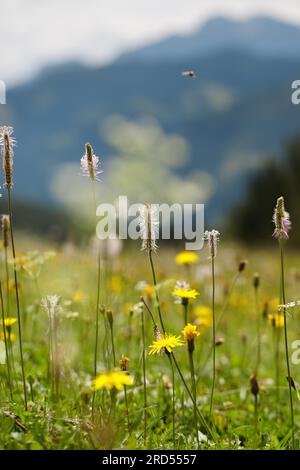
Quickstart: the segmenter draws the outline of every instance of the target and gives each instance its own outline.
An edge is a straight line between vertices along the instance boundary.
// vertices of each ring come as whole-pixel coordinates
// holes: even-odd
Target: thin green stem
[[[213,342],[212,346],[213,350],[213,375],[211,392],[210,403],[210,411],[209,413],[211,418],[213,406],[214,394],[216,375],[216,345],[215,347],[216,339],[216,331],[215,310],[215,271],[214,260],[213,256],[211,260],[212,278],[212,303],[213,325]]]
[[[127,421],[128,433],[131,434],[131,427],[129,413],[129,408],[127,392],[127,387],[128,386],[124,385],[124,395],[125,399],[126,413]]]
[[[191,392],[185,380],[178,363],[173,352],[169,354],[171,356],[182,382],[188,394],[194,405],[195,405],[195,401]],[[206,430],[206,431],[210,436],[213,440],[215,443],[215,437],[213,433],[206,422],[202,414],[196,404],[197,413],[199,417],[202,424]]]
[[[16,256],[14,238],[13,224],[12,209],[12,205],[11,190],[7,187],[8,201],[8,208],[10,220],[10,230],[11,240],[13,259],[13,264],[14,276],[15,288],[16,300],[18,323],[18,328],[19,344],[20,356],[22,375],[23,388],[24,402],[24,408],[27,412],[27,396],[26,381],[24,363],[23,355],[22,332],[20,305],[19,295],[18,280],[16,264]]]
[[[258,288],[254,287],[255,307],[256,322],[257,330],[257,350],[256,361],[256,365],[255,369],[257,374],[258,374],[261,360],[261,321],[259,309],[258,292]]]
[[[173,363],[171,359],[169,352],[168,355],[170,363],[172,375],[172,432],[173,446],[174,450],[176,448],[175,435],[175,376]]]
[[[292,449],[295,449],[294,422],[294,413],[293,404],[292,387],[292,383],[290,370],[289,353],[288,345],[287,324],[287,319],[286,308],[283,309],[284,315],[284,333],[285,343],[286,361],[288,378],[289,392],[290,412],[291,416],[292,436]],[[280,244],[280,253],[281,275],[282,301],[284,305],[286,304],[285,287],[284,259],[284,249],[283,242],[281,239]]]
[[[142,356],[143,378],[143,384],[144,410],[143,414],[144,422],[144,444],[146,447],[147,439],[147,393],[146,372],[146,358],[145,351],[146,349],[145,334],[144,313],[142,309],[141,315],[142,335]]]
[[[3,332],[5,347],[6,362],[7,370],[7,375],[10,394],[11,401],[13,399],[12,390],[11,374],[10,367],[10,362],[8,346],[7,332],[5,324],[4,304],[3,300],[2,283],[0,279],[0,294],[1,308],[2,322]]]
[[[197,402],[197,393],[196,386],[195,373],[193,356],[193,352],[192,350],[188,350],[189,362],[191,378],[192,387],[192,391],[194,399],[194,423],[197,441],[198,447],[198,449],[200,444],[199,439],[198,431]]]
[[[165,334],[165,329],[160,307],[160,303],[158,294],[157,289],[157,283],[156,278],[153,261],[152,258],[152,251],[150,250],[148,251],[149,257],[149,259],[151,267],[153,279],[153,281],[155,292],[156,301],[157,305],[157,309],[160,322],[163,333]]]

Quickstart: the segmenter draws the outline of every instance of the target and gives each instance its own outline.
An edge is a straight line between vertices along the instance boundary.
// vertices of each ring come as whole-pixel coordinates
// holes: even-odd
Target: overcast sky
[[[0,0],[0,16],[1,20],[0,33],[0,78],[10,86],[30,77],[44,66],[51,64],[73,59],[88,63],[97,64],[109,61],[125,49],[145,44],[175,32],[185,34],[210,17],[216,15],[228,15],[241,18],[258,14],[268,14],[292,22],[300,23],[300,0]]]

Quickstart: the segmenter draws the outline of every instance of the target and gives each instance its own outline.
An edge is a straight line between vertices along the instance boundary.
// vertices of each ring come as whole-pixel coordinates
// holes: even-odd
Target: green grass
[[[22,396],[22,381],[17,340],[13,342],[14,369],[13,376],[13,402],[9,397],[3,344],[1,340],[0,391],[0,449],[173,449],[171,371],[167,355],[146,357],[147,393],[147,441],[144,440],[144,408],[141,314],[136,311],[130,316],[130,308],[140,300],[141,292],[135,287],[142,279],[152,284],[151,272],[146,253],[141,253],[139,243],[122,253],[119,258],[102,261],[100,303],[113,313],[113,325],[117,366],[122,353],[130,358],[128,370],[135,384],[127,387],[130,427],[128,432],[125,401],[123,390],[117,394],[115,419],[110,413],[111,395],[105,390],[96,392],[94,420],[91,413],[94,347],[95,341],[95,317],[97,262],[96,255],[89,248],[67,245],[60,247],[50,247],[30,237],[16,236],[18,256],[36,248],[42,252],[55,249],[57,255],[43,264],[36,280],[22,269],[18,272],[20,286],[25,368],[28,393],[28,411],[24,411]],[[284,348],[283,330],[280,330],[279,374],[279,402],[277,398],[275,382],[276,374],[274,340],[274,329],[262,312],[267,312],[266,303],[278,298],[280,268],[276,243],[273,250],[250,250],[241,246],[223,246],[221,239],[216,265],[216,315],[218,319],[240,259],[248,259],[247,269],[238,278],[217,331],[217,336],[224,336],[225,342],[216,349],[216,383],[214,401],[213,421],[209,424],[215,428],[215,443],[207,434],[206,430],[200,426],[200,449],[288,449],[291,435],[288,388]],[[182,307],[173,303],[172,291],[176,280],[185,278],[201,295],[189,304],[189,319],[194,322],[196,308],[201,305],[210,306],[211,298],[210,264],[206,250],[201,251],[199,261],[188,270],[175,264],[175,250],[166,247],[153,257],[157,276],[162,315],[168,332],[181,336],[183,325]],[[196,338],[194,357],[197,386],[197,405],[208,423],[212,379],[212,326],[200,329],[201,335]],[[197,441],[195,432],[193,404],[176,372],[175,421],[176,449],[197,449]],[[47,314],[41,307],[41,299],[50,293],[61,296],[58,332],[59,393],[57,398],[51,394],[48,365],[49,349],[49,324]],[[261,319],[261,361],[258,378],[260,387],[257,431],[254,416],[254,398],[251,394],[249,379],[255,368],[257,347],[257,329],[255,311],[255,301],[252,279],[254,272],[259,272],[261,281],[258,293],[258,308]],[[286,272],[287,301],[298,300],[300,283],[300,254],[287,249]],[[99,332],[98,373],[113,367],[109,326],[104,315],[100,313]],[[191,387],[188,353],[185,346],[173,350],[187,383]],[[299,339],[299,313],[296,309],[288,318],[290,356],[292,339]],[[299,448],[300,405],[294,390],[296,437],[296,448]],[[144,309],[146,344],[150,345],[153,339],[152,321]],[[10,316],[16,317],[15,295],[13,288],[10,293]],[[292,365],[292,376],[297,383],[300,375],[300,366]],[[158,324],[154,297],[148,304]],[[2,271],[3,290],[6,294],[4,265]],[[12,331],[17,335],[17,328],[15,324]]]

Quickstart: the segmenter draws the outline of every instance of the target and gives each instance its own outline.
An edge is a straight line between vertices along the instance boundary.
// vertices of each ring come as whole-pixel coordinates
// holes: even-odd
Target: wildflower
[[[245,270],[248,263],[248,261],[247,260],[243,260],[241,261],[240,262],[238,268],[239,273],[243,272]]]
[[[281,311],[285,309],[292,309],[300,306],[300,301],[292,301],[294,302],[290,302],[286,304],[278,305],[278,310]]]
[[[256,397],[259,393],[259,385],[257,379],[257,377],[255,373],[253,373],[250,378],[250,385],[251,393]]]
[[[81,290],[77,290],[73,293],[72,298],[72,302],[76,303],[80,303],[84,301],[85,297],[85,295],[83,291]]]
[[[57,310],[60,301],[60,297],[56,295],[49,295],[43,299],[42,300],[41,304],[47,313],[49,317],[49,319],[53,319],[55,316],[56,308]]]
[[[13,325],[17,322],[17,318],[13,317],[6,317],[4,320],[5,327],[8,329],[10,329],[12,326]]]
[[[256,290],[259,287],[260,283],[260,277],[258,273],[255,273],[253,276],[253,285]]]
[[[204,235],[204,239],[207,243],[210,255],[210,258],[213,259],[216,257],[217,253],[217,247],[219,239],[220,233],[216,230],[213,230],[209,231],[205,231]]]
[[[136,290],[140,291],[142,296],[147,298],[150,299],[154,296],[155,290],[153,286],[145,281],[139,281],[135,287]]]
[[[2,215],[1,219],[2,229],[2,233],[3,247],[6,248],[8,247],[9,241],[9,240],[10,220],[9,215]]]
[[[114,390],[121,391],[124,385],[133,385],[133,378],[123,371],[108,371],[96,377],[93,381],[93,387],[94,391],[105,388],[108,390]]]
[[[100,162],[99,158],[95,155],[94,154],[91,144],[87,143],[85,147],[86,150],[85,153],[81,159],[81,163],[80,163],[82,175],[85,176],[90,177],[92,181],[96,180],[99,181],[99,175],[103,172],[100,168]]]
[[[7,332],[6,335],[6,339],[7,339],[12,342],[16,340],[16,336],[15,333],[11,332]],[[5,337],[3,332],[0,332],[0,340],[3,341],[5,340]]]
[[[197,326],[189,323],[183,328],[182,333],[184,337],[185,340],[188,341],[192,340],[196,337],[200,335],[200,334],[197,330]]]
[[[140,231],[142,242],[142,250],[146,250],[149,252],[157,250],[157,246],[156,241],[159,235],[159,217],[158,212],[157,205],[151,204],[146,204],[141,207],[139,211],[140,215]]]
[[[172,294],[175,298],[175,303],[182,303],[183,305],[187,305],[190,299],[196,299],[199,294],[195,289],[191,289],[188,284],[187,287],[176,287],[175,285],[175,288]]]
[[[12,136],[13,132],[13,127],[3,126],[0,129],[0,142],[1,150],[3,158],[3,166],[5,178],[5,184],[8,190],[11,190],[13,185],[12,169],[13,167],[13,148],[15,145],[15,140]]]
[[[194,339],[200,334],[197,330],[197,329],[196,325],[191,325],[193,324],[188,323],[184,328],[182,331],[183,336],[186,342],[187,342],[188,350],[191,354],[193,352],[195,347],[194,344]]]
[[[285,209],[284,203],[284,199],[282,196],[277,199],[277,201],[273,216],[273,221],[275,228],[273,234],[274,237],[279,240],[286,240],[290,237],[288,234],[291,228],[291,224],[290,217],[289,213]]]
[[[174,348],[178,346],[182,346],[184,344],[180,338],[179,336],[176,336],[172,334],[165,333],[161,338],[153,341],[152,345],[150,345],[150,350],[149,355],[159,354],[163,351],[169,353],[171,353]]]
[[[111,287],[112,291],[116,293],[120,293],[123,289],[123,281],[121,277],[119,276],[112,276],[111,279]]]
[[[183,251],[179,253],[176,256],[175,260],[176,264],[183,265],[189,265],[197,262],[199,258],[197,254],[197,253],[190,251]]]
[[[219,346],[223,345],[225,341],[224,337],[218,336],[215,341],[215,346]]]
[[[120,369],[123,371],[127,371],[127,367],[129,362],[129,358],[127,357],[128,356],[122,355],[119,362],[120,366]]]
[[[268,317],[268,318],[274,328],[283,328],[284,326],[284,315],[278,312],[267,315],[269,316]]]
[[[201,327],[207,327],[211,326],[212,322],[212,309],[208,306],[203,305],[199,306],[195,309],[194,314],[196,318],[195,322]]]

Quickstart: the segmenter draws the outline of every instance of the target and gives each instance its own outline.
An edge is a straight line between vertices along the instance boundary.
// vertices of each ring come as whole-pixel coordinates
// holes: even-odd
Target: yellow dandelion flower
[[[278,312],[278,308],[280,303],[279,298],[272,298],[268,303],[268,308],[269,312],[273,313]]]
[[[133,378],[124,371],[108,371],[98,376],[94,379],[92,384],[95,391],[100,389],[105,388],[109,390],[116,390],[121,391],[124,385],[133,385]]]
[[[153,297],[153,296],[155,292],[154,287],[152,285],[148,284],[147,283],[144,287],[142,292],[144,297],[149,297],[147,298]]]
[[[14,341],[16,340],[16,336],[15,333],[11,332],[6,332],[6,339],[10,341]],[[5,340],[4,333],[2,332],[0,332],[0,340],[3,341]]]
[[[208,306],[203,305],[199,306],[194,310],[195,322],[197,324],[201,327],[208,327],[212,325],[212,309]]]
[[[72,301],[75,303],[80,303],[84,301],[85,297],[85,295],[83,291],[81,290],[77,290],[73,293],[72,297]]]
[[[112,291],[116,293],[120,293],[123,289],[123,281],[121,277],[119,276],[112,276],[111,281],[111,287]]]
[[[186,341],[188,341],[195,340],[193,339],[201,334],[197,331],[197,326],[192,324],[188,323],[184,328],[182,331],[183,336]]]
[[[178,297],[182,299],[196,299],[199,294],[195,289],[187,288],[178,288],[174,290],[172,294],[173,296]]]
[[[284,326],[284,315],[280,313],[276,312],[277,313],[270,314],[269,313],[268,318],[274,328],[283,328]]]
[[[183,265],[183,264],[186,265],[192,264],[197,262],[199,258],[197,254],[195,252],[189,251],[182,251],[176,255],[175,260],[176,264]]]
[[[154,340],[150,346],[151,351],[150,349],[149,355],[159,354],[163,351],[167,351],[167,352],[171,353],[174,348],[178,346],[182,346],[184,344],[180,338],[179,336],[174,336],[176,335],[165,333],[160,339]]]
[[[7,328],[11,328],[11,326],[15,324],[17,322],[17,318],[13,317],[8,317],[4,319],[4,323]]]

